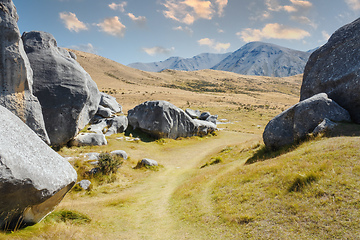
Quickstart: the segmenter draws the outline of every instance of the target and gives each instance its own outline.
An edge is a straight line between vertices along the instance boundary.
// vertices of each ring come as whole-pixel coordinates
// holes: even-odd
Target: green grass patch
[[[85,224],[90,222],[92,220],[86,215],[75,211],[67,210],[58,210],[60,211],[56,211],[47,216],[45,220],[47,222],[62,222],[76,224]]]

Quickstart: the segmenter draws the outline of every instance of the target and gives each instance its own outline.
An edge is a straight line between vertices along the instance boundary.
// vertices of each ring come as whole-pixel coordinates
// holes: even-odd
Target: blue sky
[[[30,0],[13,0],[20,17],[18,24],[21,32],[34,30],[50,32],[56,37],[59,46],[72,48],[97,54],[126,65],[135,62],[150,62],[164,60],[171,56],[190,57],[204,52],[219,53],[234,51],[251,41],[263,41],[299,50],[307,51],[325,43],[330,35],[338,28],[360,17],[360,0],[185,0]]]

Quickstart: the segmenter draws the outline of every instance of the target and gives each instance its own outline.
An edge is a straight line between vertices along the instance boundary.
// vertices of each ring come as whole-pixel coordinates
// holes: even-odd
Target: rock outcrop
[[[42,111],[39,101],[33,94],[33,73],[28,59],[23,48],[23,44],[17,24],[18,16],[14,5],[11,0],[4,0],[0,2],[0,67],[0,104],[8,109],[23,121],[47,143],[50,143],[45,127]]]
[[[314,52],[310,57],[305,69],[301,91],[301,100],[304,100],[318,93],[322,92],[327,93],[329,97],[335,101],[349,112],[354,122],[360,123],[360,73],[360,18],[353,22],[338,29],[330,38],[326,44]]]
[[[351,121],[349,113],[335,102],[327,97],[326,93],[320,93],[310,98],[300,102],[278,115],[267,124],[263,134],[263,139],[266,146],[270,148],[277,148],[292,144],[304,138],[308,134],[312,132],[325,118],[337,122],[343,121],[347,122]]]
[[[188,137],[198,135],[204,135],[205,133],[204,129],[206,129],[206,134],[216,130],[216,125],[215,125],[209,122],[197,120],[197,123],[187,114],[181,109],[166,101],[148,101],[143,103],[128,111],[128,116],[129,124],[135,129],[139,129],[148,133],[158,138],[170,138],[175,139],[181,137]],[[208,125],[212,124],[212,128]],[[206,128],[203,127],[205,124]]]
[[[45,126],[52,145],[57,146],[63,146],[83,129],[97,112],[100,100],[100,95],[96,83],[92,80],[90,76],[74,59],[74,54],[70,54],[67,50],[57,47],[57,42],[51,34],[43,32],[34,31],[23,34],[22,38],[24,43],[24,47],[31,64],[34,74],[34,85],[33,83],[34,94],[39,100],[43,111]]]
[[[38,222],[56,207],[64,196],[71,188],[75,184],[77,177],[77,173],[67,161],[49,147],[27,126],[17,117],[6,109],[0,106],[0,197],[0,228],[11,229],[25,225],[30,225]]]

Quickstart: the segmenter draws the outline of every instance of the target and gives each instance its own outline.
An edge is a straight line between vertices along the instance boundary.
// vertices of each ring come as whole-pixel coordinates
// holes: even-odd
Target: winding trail
[[[255,138],[255,135],[249,134],[230,132],[223,132],[220,137],[210,138],[203,141],[199,141],[195,144],[179,147],[172,148],[156,158],[160,163],[164,165],[165,169],[155,173],[144,179],[144,181],[118,193],[118,197],[130,195],[130,201],[126,201],[122,204],[102,211],[112,211],[105,215],[113,217],[106,219],[99,230],[107,227],[108,231],[101,234],[104,239],[197,239],[196,235],[196,229],[189,230],[193,228],[172,215],[171,210],[171,198],[176,189],[199,170],[199,164],[208,156],[214,155],[227,146],[232,145],[238,145]],[[93,205],[102,204],[101,201],[105,202],[110,199],[116,201],[117,196],[110,195],[109,199],[99,198],[99,201]]]

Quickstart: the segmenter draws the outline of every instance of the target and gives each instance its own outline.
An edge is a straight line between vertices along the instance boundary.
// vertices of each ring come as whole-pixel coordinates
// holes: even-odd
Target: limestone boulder
[[[360,123],[360,73],[360,18],[353,22],[342,27],[335,32],[330,38],[327,43],[314,52],[310,57],[305,67],[300,100],[304,100],[314,95],[322,92],[327,93],[329,97],[335,101],[349,112],[354,122]]]
[[[15,6],[11,0],[4,0],[0,2],[0,67],[0,104],[8,109],[16,115],[32,129],[41,139],[47,143],[50,143],[45,126],[41,106],[38,100],[33,94],[33,73],[27,56],[23,48],[23,44],[17,24],[18,18]]]
[[[120,157],[124,159],[125,160],[127,160],[128,156],[126,152],[122,150],[115,150],[113,151],[109,154],[114,155],[115,155]]]
[[[193,110],[189,108],[188,108],[184,111],[193,119],[199,119],[201,114],[202,113],[198,110]]]
[[[312,132],[325,118],[337,122],[347,122],[351,121],[349,113],[334,101],[328,98],[327,94],[321,93],[300,102],[278,115],[267,124],[263,134],[263,139],[266,146],[270,148],[278,148],[283,146],[290,145],[306,137],[306,135]]]
[[[96,146],[107,145],[107,141],[104,134],[100,133],[80,133],[80,134],[76,136],[73,140],[70,141],[70,145],[79,147],[82,146]]]
[[[117,102],[116,98],[105,93],[101,92],[101,96],[100,105],[111,110],[116,113],[121,113],[122,111],[122,106]]]
[[[187,114],[181,109],[166,101],[148,101],[143,103],[128,111],[128,116],[129,124],[135,129],[139,129],[152,135],[158,138],[170,138],[175,139],[181,137],[188,137],[198,135],[199,129],[200,124],[198,124]]]
[[[128,118],[125,116],[116,116],[107,120],[107,123],[109,127],[105,134],[106,136],[110,136],[117,133],[124,133],[128,126]]]
[[[48,33],[36,31],[25,32],[22,37],[26,53],[30,61],[34,74],[34,81],[33,86],[34,94],[39,100],[42,108],[46,129],[52,145],[57,146],[61,146],[65,144],[75,136],[83,129],[97,112],[100,100],[100,93],[95,82],[91,79],[90,75],[86,72],[68,51],[62,48],[57,47],[57,43],[54,37]]]
[[[334,129],[338,124],[326,118],[313,130],[313,135],[315,135],[315,136],[319,134],[325,133],[330,130]]]
[[[71,165],[62,157],[54,151],[43,141],[27,126],[16,116],[6,109],[0,106],[0,194],[0,228],[5,228],[12,229],[15,227],[30,225],[38,222],[51,212],[59,203],[76,182],[77,174]]]

